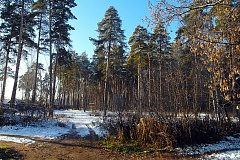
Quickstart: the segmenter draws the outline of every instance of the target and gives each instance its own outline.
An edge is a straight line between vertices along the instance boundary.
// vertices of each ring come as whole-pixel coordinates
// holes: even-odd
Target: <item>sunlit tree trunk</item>
[[[111,42],[109,41],[108,45],[107,58],[106,71],[105,80],[104,95],[104,116],[106,116],[106,113],[109,106],[109,70],[110,56],[111,46]],[[111,35],[110,38],[111,40]]]
[[[55,63],[54,68],[53,75],[52,79],[53,77],[52,95],[51,105],[52,103],[53,105],[55,100],[56,86],[57,74],[58,62],[58,58],[59,54],[60,46],[61,35],[59,35],[57,42],[57,53],[55,59]]]

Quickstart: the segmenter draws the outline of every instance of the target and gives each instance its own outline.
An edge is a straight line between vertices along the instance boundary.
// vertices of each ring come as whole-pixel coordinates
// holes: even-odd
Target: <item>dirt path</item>
[[[19,154],[12,159],[36,160],[92,160],[149,160],[153,160],[172,159],[193,160],[194,158],[189,157],[185,157],[181,155],[176,155],[167,153],[157,154],[143,155],[138,155],[124,154],[110,150],[106,149],[96,141],[93,141],[90,136],[90,139],[79,139],[76,133],[72,132],[71,134],[63,135],[59,139],[53,140],[46,140],[34,138],[30,138],[37,142],[29,145],[10,142],[0,141],[0,146],[5,146],[12,149],[10,153]],[[1,151],[0,154],[0,160],[7,160],[13,157],[1,157]],[[28,138],[30,137],[25,137]]]
[[[11,142],[6,142],[0,141],[1,144],[5,146],[9,147],[17,151],[23,156],[25,160],[47,160],[51,159],[52,160],[63,159],[67,160],[74,159],[74,160],[81,159],[87,159],[91,160],[96,159],[114,159],[114,157],[111,157],[111,151],[109,151],[96,147],[88,147],[79,145],[77,142],[70,140],[72,141],[67,140],[61,141],[57,140],[59,141],[38,141],[37,143],[29,145],[20,144]]]

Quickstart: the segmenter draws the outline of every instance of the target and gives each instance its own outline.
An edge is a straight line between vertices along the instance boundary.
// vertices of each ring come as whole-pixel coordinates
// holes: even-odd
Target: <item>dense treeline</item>
[[[47,105],[49,110],[53,106],[55,97],[56,97],[57,79],[58,68],[62,65],[61,63],[62,54],[66,56],[68,48],[71,48],[70,31],[74,29],[67,21],[77,18],[72,14],[71,9],[76,6],[75,0],[67,1],[56,1],[40,0],[36,1],[30,0],[15,1],[1,0],[1,24],[0,28],[1,36],[1,64],[2,66],[1,71],[2,83],[1,104],[3,101],[5,96],[6,82],[6,78],[10,73],[14,78],[14,82],[11,99],[11,106],[13,106],[16,98],[17,85],[21,90],[22,88],[26,101],[34,103],[38,102]],[[36,61],[28,66],[28,71],[19,78],[19,68],[22,59],[28,60],[31,55],[34,49]],[[40,54],[49,54],[49,62],[50,66],[44,66],[42,62],[39,61]],[[16,66],[15,73],[9,72],[13,68],[10,66]],[[43,72],[44,68],[48,71]],[[44,76],[41,74],[45,73]],[[65,59],[67,64],[67,59]]]
[[[193,134],[200,135],[211,130],[213,135],[230,129],[228,124],[232,121],[231,117],[238,116],[238,109],[240,94],[240,44],[240,2],[235,0],[190,1],[188,2],[168,3],[162,0],[153,5],[149,3],[151,15],[151,30],[140,25],[136,27],[131,37],[127,40],[121,27],[122,22],[116,9],[111,6],[106,12],[102,20],[97,25],[98,37],[89,39],[96,47],[91,62],[88,58],[87,53],[78,54],[71,50],[71,40],[68,32],[75,28],[68,24],[68,20],[77,18],[71,13],[71,8],[76,6],[74,0],[51,1],[41,0],[35,2],[27,0],[13,2],[2,0],[1,5],[1,61],[3,68],[1,68],[2,91],[1,102],[4,98],[7,75],[13,74],[8,64],[16,62],[15,81],[11,100],[14,101],[17,88],[19,64],[22,56],[27,58],[30,49],[35,48],[37,59],[23,76],[19,77],[19,83],[18,87],[24,91],[24,97],[26,101],[33,103],[37,102],[49,109],[54,107],[102,110],[105,117],[108,111],[118,112],[119,124],[119,133],[124,130],[125,137],[143,142],[165,139],[164,144],[170,146],[176,143],[185,144],[189,142],[195,143]],[[166,28],[168,24],[177,19],[181,23],[176,33],[175,39],[171,40]],[[38,58],[41,53],[49,54],[50,65],[47,71],[43,69],[43,65]],[[202,123],[198,121],[199,113],[210,113]],[[213,129],[210,122],[217,119],[220,123],[212,122],[217,127]],[[175,120],[176,126],[168,125]],[[161,136],[154,133],[168,133]],[[198,126],[204,130],[197,130],[195,126]],[[182,135],[187,136],[185,140]],[[208,127],[203,128],[203,124]]]

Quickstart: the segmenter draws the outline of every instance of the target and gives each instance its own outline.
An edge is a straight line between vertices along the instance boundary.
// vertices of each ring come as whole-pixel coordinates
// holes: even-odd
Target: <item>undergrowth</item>
[[[122,143],[119,141],[110,140],[109,138],[104,140],[103,139],[102,144],[108,149],[110,149],[115,150],[122,153],[131,153],[139,155],[140,154],[144,153],[148,153],[153,152],[153,149],[146,148],[142,146],[135,141],[130,141]]]
[[[131,119],[127,121],[119,121],[115,123],[109,123],[108,130],[109,134],[104,143],[106,148],[114,149],[120,152],[129,153],[134,153],[138,154],[147,152],[160,151],[171,151],[177,147],[183,147],[187,145],[192,145],[206,143],[212,143],[223,139],[225,136],[240,132],[239,124],[227,121],[219,121],[211,119],[207,117],[207,118],[201,120],[195,119],[181,119],[161,120],[154,118],[137,118]]]

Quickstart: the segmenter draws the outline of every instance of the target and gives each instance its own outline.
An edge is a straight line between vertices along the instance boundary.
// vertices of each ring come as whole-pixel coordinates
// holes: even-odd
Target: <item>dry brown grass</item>
[[[146,149],[147,148],[151,148],[155,150],[170,150],[176,147],[181,147],[187,145],[191,145],[205,143],[209,143],[218,141],[224,138],[224,136],[235,133],[240,131],[239,126],[234,123],[213,120],[208,118],[202,120],[187,118],[177,119],[173,119],[166,121],[162,121],[156,118],[143,117],[145,118],[135,118],[123,123],[117,123],[116,127],[117,131],[115,135],[114,141],[118,141],[122,144],[127,144],[131,143],[138,147]]]

